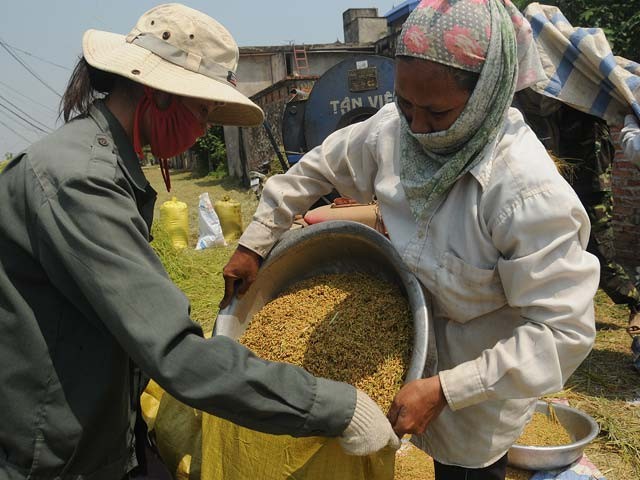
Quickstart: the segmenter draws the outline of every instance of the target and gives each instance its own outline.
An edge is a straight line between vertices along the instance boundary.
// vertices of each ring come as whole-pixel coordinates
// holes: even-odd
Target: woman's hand
[[[243,295],[255,280],[260,264],[261,258],[258,254],[240,244],[222,271],[225,284],[225,289],[224,296],[218,307],[222,309],[229,305],[237,288],[237,295]]]
[[[396,396],[389,410],[387,416],[396,434],[400,437],[406,434],[422,434],[430,423],[436,418],[447,404],[438,375],[432,377],[413,381],[402,387]]]

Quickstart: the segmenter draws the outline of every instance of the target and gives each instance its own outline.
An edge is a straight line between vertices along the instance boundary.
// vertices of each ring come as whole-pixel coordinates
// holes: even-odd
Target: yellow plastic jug
[[[225,195],[222,199],[215,202],[214,209],[219,218],[224,237],[227,242],[236,240],[242,235],[242,225],[241,204],[238,202]]]
[[[182,249],[188,246],[189,225],[188,218],[188,212],[186,203],[179,201],[174,196],[171,200],[163,203],[160,209],[160,219],[162,228],[169,236],[172,246],[176,249]]]

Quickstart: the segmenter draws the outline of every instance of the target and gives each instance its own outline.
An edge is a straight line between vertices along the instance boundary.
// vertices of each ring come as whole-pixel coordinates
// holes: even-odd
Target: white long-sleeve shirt
[[[477,468],[491,464],[501,457],[517,438],[532,413],[536,397],[559,390],[590,351],[595,335],[593,297],[598,286],[599,262],[585,250],[591,229],[587,215],[575,193],[558,173],[551,159],[517,110],[511,109],[505,126],[495,142],[485,149],[483,161],[458,180],[432,216],[425,222],[417,223],[412,215],[399,179],[399,115],[392,103],[366,121],[335,132],[284,175],[275,176],[267,182],[256,215],[239,242],[263,256],[290,225],[294,215],[305,211],[318,197],[336,188],[341,194],[365,203],[376,196],[391,242],[428,292],[437,347],[439,375],[448,406],[423,434],[412,441],[442,463]]]
[[[640,127],[636,118],[635,115],[627,115],[625,118],[625,125],[621,132],[621,141],[625,156],[626,159],[634,163],[640,169]]]

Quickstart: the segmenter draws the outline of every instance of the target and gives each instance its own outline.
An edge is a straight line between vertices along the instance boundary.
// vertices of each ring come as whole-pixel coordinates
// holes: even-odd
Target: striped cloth
[[[532,87],[536,92],[559,100],[580,110],[604,119],[611,125],[622,125],[625,115],[633,112],[640,119],[640,64],[613,55],[611,48],[603,31],[598,28],[574,28],[558,8],[532,3],[524,11],[525,16],[531,25],[542,63],[547,79]]]
[[[551,471],[540,471],[531,476],[529,480],[606,480],[606,478],[595,465],[588,460],[586,456],[584,456],[573,464],[562,469]]]

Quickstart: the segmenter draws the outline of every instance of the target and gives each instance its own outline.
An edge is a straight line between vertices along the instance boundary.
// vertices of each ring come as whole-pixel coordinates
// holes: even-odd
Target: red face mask
[[[140,130],[140,124],[146,113],[150,109],[150,138],[148,139],[152,154],[159,159],[167,190],[170,191],[170,182],[168,172],[167,159],[182,153],[192,146],[198,138],[204,134],[205,130],[194,114],[174,97],[172,97],[171,103],[167,109],[159,109],[153,99],[153,89],[144,86],[145,95],[140,101],[136,109],[134,121],[134,149],[139,157],[143,157]]]

